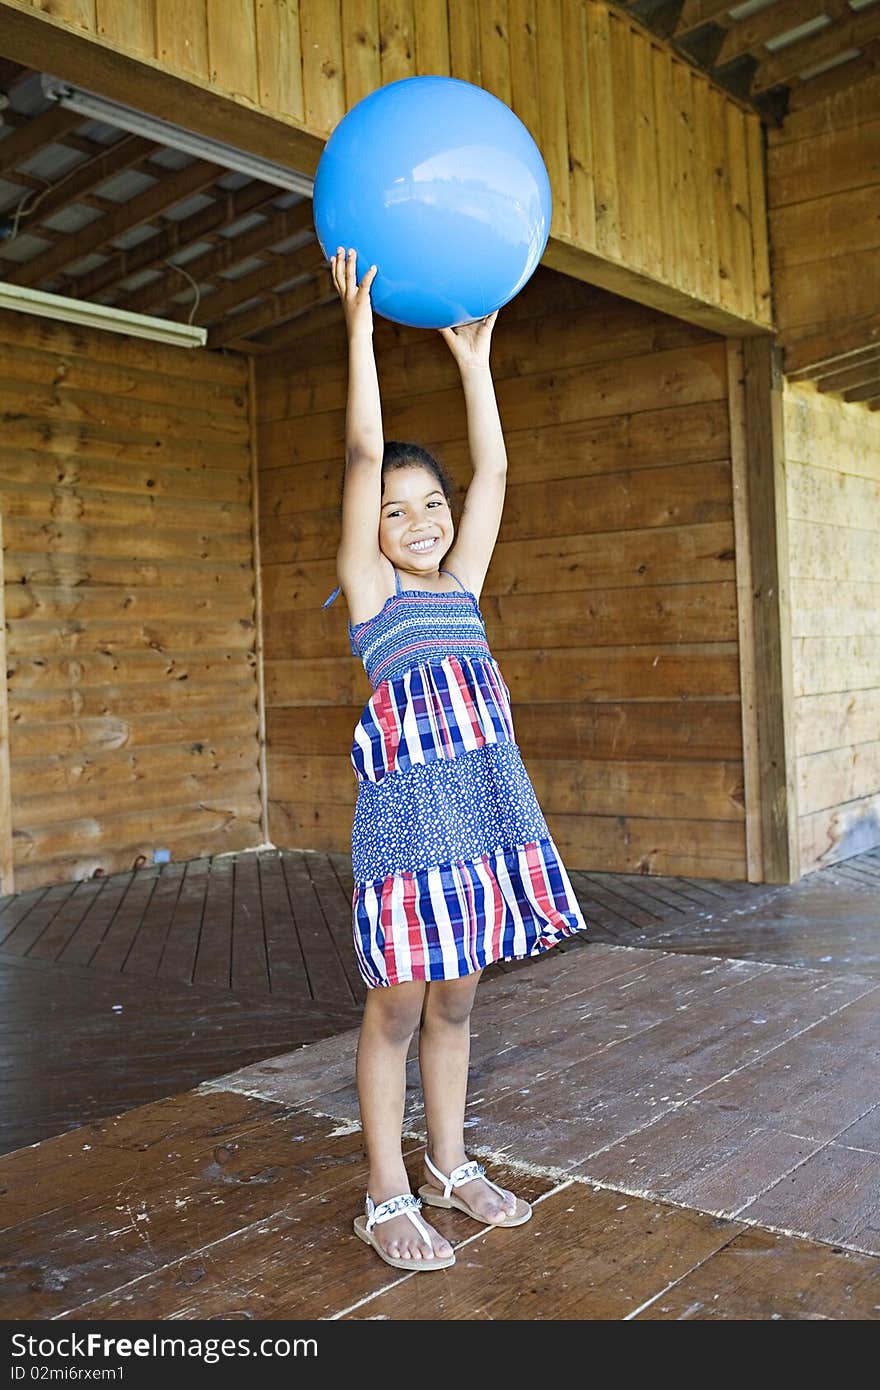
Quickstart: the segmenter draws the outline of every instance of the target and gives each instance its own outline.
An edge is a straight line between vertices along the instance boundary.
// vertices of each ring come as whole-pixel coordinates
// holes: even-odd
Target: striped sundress
[[[515,739],[509,690],[490,650],[477,598],[449,571],[458,591],[403,590],[395,567],[396,591],[375,616],[348,629],[351,649],[362,660],[374,691],[354,730],[351,759],[359,786],[352,828],[353,934],[359,970],[368,987],[461,978],[495,961],[535,956],[587,925],[539,805]],[[321,606],[328,607],[341,590],[337,587]]]

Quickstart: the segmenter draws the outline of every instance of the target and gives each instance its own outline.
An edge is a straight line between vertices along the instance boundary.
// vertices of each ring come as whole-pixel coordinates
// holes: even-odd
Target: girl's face
[[[391,470],[385,477],[379,527],[379,547],[395,566],[419,575],[436,574],[440,561],[452,542],[454,530],[450,508],[436,477],[422,466],[414,465]]]

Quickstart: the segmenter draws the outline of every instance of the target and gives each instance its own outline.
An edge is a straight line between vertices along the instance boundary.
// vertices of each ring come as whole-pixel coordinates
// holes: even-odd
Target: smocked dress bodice
[[[381,610],[371,618],[353,626],[349,618],[348,629],[352,654],[360,657],[374,690],[384,681],[396,679],[414,666],[454,656],[471,660],[484,660],[491,657],[483,619],[476,596],[465,588],[451,571],[440,569],[460,584],[460,591],[403,590],[395,567],[395,593],[386,600]],[[341,591],[338,585],[321,606],[328,607]]]

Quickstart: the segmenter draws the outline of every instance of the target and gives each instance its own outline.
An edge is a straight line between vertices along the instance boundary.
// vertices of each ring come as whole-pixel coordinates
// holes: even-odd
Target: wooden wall
[[[736,587],[725,342],[707,332],[542,269],[498,320],[492,361],[509,454],[508,490],[502,528],[481,598],[489,639],[512,691],[518,740],[553,834],[572,867],[746,878],[746,860]],[[270,838],[279,845],[347,852],[357,785],[348,756],[355,724],[371,691],[362,664],[349,653],[344,597],[322,612],[320,604],[334,586],[340,515],[346,360],[341,330],[306,339],[287,355],[257,360],[257,406],[265,639]],[[469,477],[461,388],[453,361],[438,338],[377,320],[376,335],[386,434],[434,446],[462,490]]]
[[[785,345],[830,329],[880,312],[880,74],[790,116],[781,128],[768,133],[768,194],[776,319]]]
[[[353,103],[383,84],[418,74],[452,75],[482,86],[511,106],[537,140],[547,164],[555,201],[547,265],[673,314],[729,332],[771,325],[762,132],[758,114],[719,88],[621,9],[593,0],[217,0],[0,0],[5,55],[116,98],[228,141],[312,173],[326,138]]]
[[[806,872],[880,844],[880,416],[857,404],[846,404],[808,384],[785,385],[785,446],[788,493],[794,686],[801,872]]]
[[[0,315],[0,512],[3,522],[15,890],[130,868],[157,848],[169,849],[174,860],[246,847],[261,842],[255,661],[249,400],[246,364],[239,360],[152,345],[10,313]]]

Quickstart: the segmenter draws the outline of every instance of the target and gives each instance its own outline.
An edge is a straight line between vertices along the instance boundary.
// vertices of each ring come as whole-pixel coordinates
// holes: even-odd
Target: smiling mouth
[[[417,553],[426,552],[433,548],[437,541],[437,537],[424,538],[416,542],[410,543],[407,548]]]

